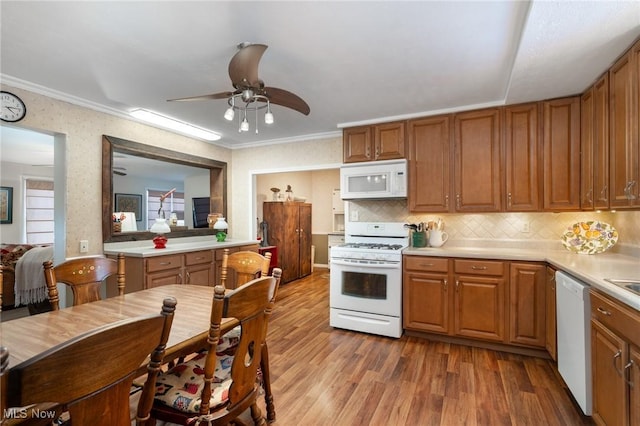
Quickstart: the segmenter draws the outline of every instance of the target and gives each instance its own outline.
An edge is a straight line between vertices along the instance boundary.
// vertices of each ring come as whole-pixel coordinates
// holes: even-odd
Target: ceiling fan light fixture
[[[274,117],[270,109],[270,104],[271,103],[267,102],[267,110],[264,117],[265,124],[273,124],[274,122]]]
[[[241,132],[245,132],[249,130],[249,124],[245,114],[245,116],[242,121],[239,129]]]
[[[192,125],[184,122],[180,121],[143,109],[137,109],[130,111],[130,115],[142,121],[167,129],[190,136],[209,141],[216,141],[221,139],[221,135]]]
[[[233,120],[235,115],[233,107],[229,107],[225,112],[224,117],[226,120],[231,121]]]

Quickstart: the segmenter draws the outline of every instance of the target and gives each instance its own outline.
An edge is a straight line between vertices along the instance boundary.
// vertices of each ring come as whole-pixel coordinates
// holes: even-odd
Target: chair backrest
[[[250,251],[240,251],[229,254],[229,249],[224,249],[223,254],[221,270],[220,284],[228,288],[235,288],[260,276],[268,276],[271,259],[271,253],[267,252],[264,256],[256,252]],[[231,283],[228,281],[229,269],[235,271],[235,281]]]
[[[69,412],[72,424],[85,425],[131,425],[129,398],[130,390],[136,371],[150,355],[151,361],[147,367],[153,387],[163,357],[171,326],[176,303],[176,298],[166,298],[163,303],[161,313],[156,315],[138,317],[119,321],[99,328],[72,339],[9,369],[7,382],[6,407],[18,407],[47,402],[55,402],[62,405]],[[151,406],[139,408],[138,415],[142,417],[148,416]]]
[[[261,358],[261,348],[265,340],[267,323],[267,314],[271,301],[270,296],[275,290],[276,278],[267,276],[255,279],[225,294],[223,286],[217,286],[212,307],[211,324],[208,342],[208,350],[205,362],[204,375],[205,385],[202,392],[201,414],[207,414],[210,408],[209,403],[211,395],[210,383],[212,382],[216,365],[216,350],[220,335],[220,326],[222,318],[234,318],[239,322],[241,329],[240,339],[236,348],[231,369],[232,384],[229,390],[229,402],[224,409],[216,412],[214,417],[236,417],[255,402],[259,392],[259,385],[257,381],[257,376]]]
[[[57,289],[57,283],[64,283],[72,289],[73,295],[73,306],[100,300],[100,288],[103,281],[112,275],[116,275],[119,295],[123,295],[125,288],[125,262],[124,254],[119,253],[116,260],[103,257],[87,257],[68,260],[54,267],[52,261],[46,261],[43,265],[49,300],[54,311],[59,309],[59,295]]]

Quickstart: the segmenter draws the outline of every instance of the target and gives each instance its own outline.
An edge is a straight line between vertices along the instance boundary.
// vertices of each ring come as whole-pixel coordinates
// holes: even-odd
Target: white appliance
[[[402,250],[408,246],[408,233],[403,223],[375,222],[371,223],[359,222],[347,222],[345,232],[345,243],[331,248],[330,259],[330,325],[334,327],[398,338],[402,336]]]
[[[557,270],[556,278],[557,354],[558,370],[581,409],[585,415],[592,415],[591,345],[590,332],[590,311],[589,286],[562,272]]]
[[[340,167],[341,191],[341,198],[345,200],[362,199],[407,198],[407,159],[401,159],[399,160],[391,160],[346,164]]]

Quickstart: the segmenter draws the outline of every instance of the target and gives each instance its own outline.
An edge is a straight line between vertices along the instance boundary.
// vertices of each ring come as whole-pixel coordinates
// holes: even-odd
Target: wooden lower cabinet
[[[126,282],[125,292],[128,293],[169,284],[186,284],[212,286],[216,284],[222,260],[223,249],[207,249],[189,252],[163,255],[150,257],[138,257],[125,255],[125,272]],[[228,247],[230,251],[248,250],[257,251],[258,244],[251,244],[242,246]],[[117,294],[116,285],[109,285],[107,296],[111,297]],[[231,276],[231,286],[235,281]]]
[[[545,344],[547,351],[553,360],[557,362],[557,329],[556,306],[556,286],[555,275],[556,271],[553,267],[547,266],[546,271],[546,284],[545,288],[546,302],[545,301],[546,309],[546,325],[545,329],[546,333]]]
[[[595,290],[591,290],[591,351],[593,395],[593,418],[597,425],[633,426],[640,424],[640,389],[640,312],[633,309]]]
[[[405,256],[403,282],[403,328],[409,329],[449,334],[451,330],[450,323],[450,300],[449,281],[449,260],[445,258],[436,258],[420,256]]]
[[[496,261],[468,260],[454,259],[454,274],[455,285],[454,296],[454,333],[459,336],[501,342],[505,341],[505,295],[506,281],[504,273],[504,262]]]
[[[434,333],[535,349],[544,349],[546,341],[546,305],[545,301],[546,265],[533,262],[513,262],[493,260],[430,257],[426,256],[406,255],[403,259],[403,326],[405,330],[428,333]]]
[[[545,333],[546,325],[546,288],[547,274],[546,265],[527,262],[511,262],[510,268],[509,295],[509,343],[545,348],[546,337]]]

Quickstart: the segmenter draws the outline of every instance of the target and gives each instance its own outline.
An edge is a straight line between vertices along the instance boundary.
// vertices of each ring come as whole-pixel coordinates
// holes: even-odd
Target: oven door
[[[358,260],[332,259],[330,274],[330,307],[340,309],[397,317],[401,316],[402,275],[400,262],[389,263],[385,262],[365,264]]]

